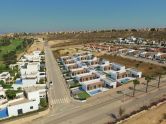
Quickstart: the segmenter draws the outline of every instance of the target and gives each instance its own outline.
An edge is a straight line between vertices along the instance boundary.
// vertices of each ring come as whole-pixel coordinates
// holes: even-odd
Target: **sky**
[[[0,33],[15,32],[37,32],[60,31],[68,31],[91,30],[112,29],[114,28],[118,29],[127,28],[135,28],[158,27],[166,27],[166,0],[0,0]]]

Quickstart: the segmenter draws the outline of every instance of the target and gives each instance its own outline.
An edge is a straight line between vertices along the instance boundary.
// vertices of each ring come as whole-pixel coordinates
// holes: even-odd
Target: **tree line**
[[[8,38],[2,38],[4,39],[0,39],[0,46],[7,46],[11,44],[10,39]]]

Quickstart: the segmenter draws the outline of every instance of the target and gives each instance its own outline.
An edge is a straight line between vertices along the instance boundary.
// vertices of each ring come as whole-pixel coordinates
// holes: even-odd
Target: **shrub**
[[[46,108],[48,104],[46,99],[45,98],[41,98],[40,101],[40,106],[44,108],[45,106]]]
[[[8,90],[7,89],[6,94],[9,100],[10,99],[14,99],[16,96],[16,92],[13,90]]]
[[[148,106],[143,106],[139,109],[142,110],[148,110]]]
[[[166,113],[163,114],[163,119],[165,119],[166,121]]]

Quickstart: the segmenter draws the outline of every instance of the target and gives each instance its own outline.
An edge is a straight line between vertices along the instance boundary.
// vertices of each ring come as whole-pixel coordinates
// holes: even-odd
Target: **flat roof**
[[[38,87],[34,86],[30,86],[32,87],[26,87],[24,88],[25,92],[32,92],[37,91],[43,89],[45,89],[45,86],[36,86]]]
[[[142,72],[137,70],[138,69],[133,68],[129,68],[125,70],[129,70],[137,72]]]
[[[110,71],[106,71],[106,73],[112,72],[113,73],[122,73],[127,71],[125,70],[121,70],[117,71],[113,70],[108,70]]]
[[[107,82],[111,82],[109,83],[113,82],[117,82],[116,81],[110,78],[104,78],[102,80],[106,81]]]
[[[74,69],[69,70],[73,72],[76,71],[85,70],[85,68],[77,68],[75,69]]]
[[[68,64],[64,64],[67,66],[73,65],[77,65],[77,63],[72,63]]]
[[[20,100],[19,100],[12,103],[9,103],[9,106],[12,106],[21,104],[33,101],[34,100],[29,100],[25,98]]]
[[[121,66],[119,67],[123,67],[125,66],[117,63],[111,63],[114,65]]]
[[[92,75],[92,72],[87,72],[89,73],[85,73],[77,75],[75,76],[79,77],[82,77]]]
[[[96,83],[101,82],[101,79],[99,78],[97,79],[91,80],[82,82],[81,84],[85,84],[86,85]]]

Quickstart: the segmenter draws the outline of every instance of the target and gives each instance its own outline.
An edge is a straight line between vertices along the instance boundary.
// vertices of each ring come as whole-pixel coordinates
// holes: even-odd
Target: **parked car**
[[[48,83],[51,85],[53,85],[53,82],[51,81]]]

